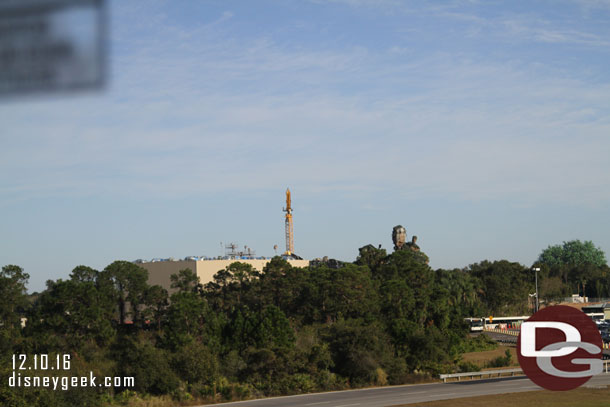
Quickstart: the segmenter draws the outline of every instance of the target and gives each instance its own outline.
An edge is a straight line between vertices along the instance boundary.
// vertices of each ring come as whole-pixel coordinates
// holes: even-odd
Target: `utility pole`
[[[532,269],[535,271],[535,278],[536,296],[535,311],[536,313],[539,309],[539,300],[538,285],[538,281],[537,274],[540,269],[539,267],[536,267]]]

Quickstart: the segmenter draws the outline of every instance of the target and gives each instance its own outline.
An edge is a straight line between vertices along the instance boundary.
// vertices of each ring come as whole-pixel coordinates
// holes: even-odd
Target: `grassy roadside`
[[[512,360],[511,367],[517,367],[519,366],[515,347],[499,345],[496,349],[487,351],[470,352],[462,354],[462,361],[472,363],[476,365],[484,371],[487,365],[487,364],[498,357],[504,356],[507,349],[511,352]]]
[[[581,388],[574,390],[565,392],[539,391],[505,394],[489,396],[482,396],[429,402],[412,404],[396,405],[391,407],[489,407],[487,406],[500,407],[531,406],[542,407],[606,407],[610,406],[610,388],[597,389],[595,388]]]

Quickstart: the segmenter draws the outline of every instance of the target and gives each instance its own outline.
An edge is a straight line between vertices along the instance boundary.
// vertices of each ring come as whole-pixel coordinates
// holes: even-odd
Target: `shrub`
[[[512,355],[509,349],[506,349],[505,354],[505,356],[500,356],[487,363],[488,368],[489,367],[503,367],[510,366],[510,365],[512,361]]]
[[[471,362],[462,362],[458,364],[459,372],[476,372],[480,371],[480,367],[475,364]]]

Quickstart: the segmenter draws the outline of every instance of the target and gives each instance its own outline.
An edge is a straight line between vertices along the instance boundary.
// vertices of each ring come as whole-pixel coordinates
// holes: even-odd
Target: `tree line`
[[[149,286],[147,272],[134,263],[117,260],[101,271],[78,265],[66,280],[48,281],[44,292],[27,295],[26,286],[29,276],[17,265],[4,266],[0,275],[0,371],[3,381],[0,387],[0,404],[7,406],[91,406],[127,403],[129,398],[153,395],[183,402],[216,401],[412,382],[440,373],[460,370],[461,354],[485,345],[470,339],[464,317],[529,313],[528,296],[534,289],[534,275],[530,268],[510,261],[483,261],[458,270],[430,269],[425,254],[404,249],[390,254],[371,245],[360,248],[356,262],[298,268],[276,256],[260,272],[239,261],[218,272],[211,282],[203,285],[189,268],[171,276],[171,293],[159,286]],[[122,376],[135,377],[135,388],[76,388],[56,393],[45,389],[8,387],[5,378],[12,374],[10,358],[12,354],[72,354],[71,375]],[[575,283],[588,293],[608,294],[610,278],[604,256],[599,264],[583,261],[553,263],[560,252],[550,247],[540,255],[542,293],[553,295],[571,291]],[[28,319],[22,328],[22,318]]]

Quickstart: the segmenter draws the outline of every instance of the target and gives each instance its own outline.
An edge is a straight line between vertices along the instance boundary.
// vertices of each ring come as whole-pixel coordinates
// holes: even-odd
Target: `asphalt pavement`
[[[384,407],[403,404],[407,404],[438,400],[521,392],[542,390],[525,376],[444,383],[436,383],[416,385],[393,386],[385,387],[311,394],[281,397],[218,404],[214,406],[234,407],[279,407],[283,406],[300,407]],[[610,385],[610,374],[602,374],[592,378],[585,386],[602,387]]]

